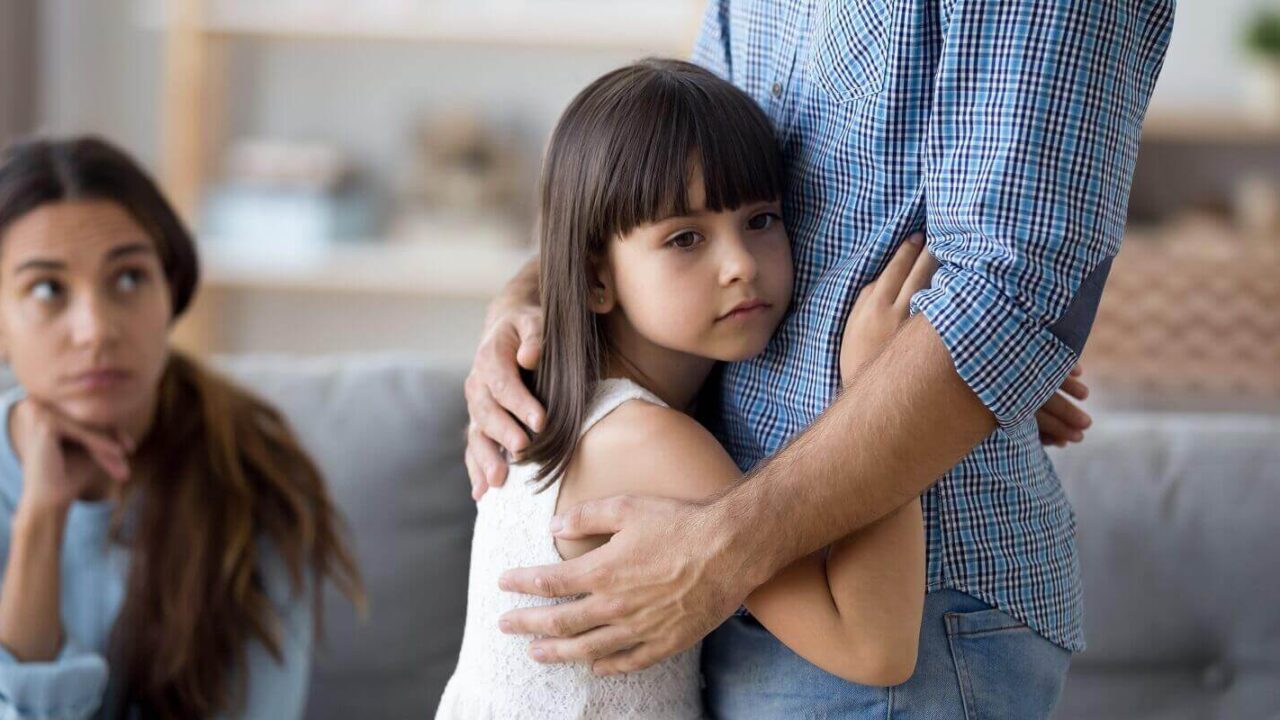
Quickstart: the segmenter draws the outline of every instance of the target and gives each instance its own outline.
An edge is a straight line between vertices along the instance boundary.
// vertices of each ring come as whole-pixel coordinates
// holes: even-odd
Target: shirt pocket
[[[877,94],[883,89],[885,78],[886,50],[892,22],[892,0],[833,0],[826,3],[813,38],[807,71],[828,96],[837,103],[844,103]]]

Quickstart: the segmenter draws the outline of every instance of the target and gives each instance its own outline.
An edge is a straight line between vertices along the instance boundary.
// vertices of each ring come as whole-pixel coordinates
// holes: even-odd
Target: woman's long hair
[[[294,596],[310,595],[319,628],[322,582],[331,579],[358,605],[364,603],[358,570],[344,539],[344,527],[315,465],[297,442],[284,418],[272,407],[176,351],[171,353],[160,383],[155,421],[135,454],[133,477],[116,524],[115,538],[131,550],[125,601],[113,630],[111,656],[130,702],[150,717],[199,718],[236,710],[245,697],[248,644],[259,641],[278,660],[282,660],[280,619],[267,590],[265,567],[283,566]],[[0,159],[0,236],[18,218],[46,203],[87,199],[111,201],[126,209],[154,240],[171,291],[174,319],[186,311],[200,275],[193,240],[151,179],[124,153],[99,139],[83,138],[64,141],[35,140],[12,145]]]
[[[785,184],[784,164],[768,118],[750,97],[730,83],[693,64],[677,60],[648,59],[605,74],[578,94],[562,115],[552,135],[543,165],[538,235],[540,242],[540,292],[544,317],[543,356],[534,375],[533,391],[547,409],[547,424],[523,454],[523,459],[542,464],[532,481],[543,489],[565,469],[577,448],[580,429],[602,371],[607,348],[601,325],[589,305],[593,264],[602,260],[609,240],[644,224],[687,213],[688,186],[694,167],[701,168],[708,211],[733,210],[747,203],[780,199]]]

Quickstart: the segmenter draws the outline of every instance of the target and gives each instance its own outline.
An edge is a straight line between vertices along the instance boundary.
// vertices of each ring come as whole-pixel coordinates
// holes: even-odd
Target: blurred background
[[[0,137],[30,132],[99,133],[125,146],[149,166],[198,229],[208,270],[200,302],[181,330],[181,343],[202,352],[280,352],[316,354],[361,350],[411,350],[465,360],[476,343],[485,302],[529,253],[535,181],[541,148],[559,112],[578,89],[605,70],[647,54],[688,56],[704,5],[698,0],[658,0],[605,3],[588,0],[370,0],[359,3],[313,0],[3,0],[0,21]],[[1280,395],[1280,29],[1273,0],[1182,0],[1169,55],[1149,114],[1131,201],[1131,226],[1086,357],[1093,382],[1127,404],[1269,410]]]
[[[703,0],[0,0],[0,142],[31,132],[100,134],[127,148],[155,173],[197,231],[206,272],[201,296],[179,329],[178,343],[200,354],[218,354],[225,369],[283,409],[320,463],[339,506],[350,520],[373,604],[370,621],[358,624],[342,603],[313,676],[308,718],[427,716],[455,665],[465,603],[473,503],[467,495],[461,429],[468,421],[460,389],[490,298],[531,254],[533,202],[540,153],[556,118],[574,93],[604,71],[649,54],[688,56],[702,15]],[[1280,718],[1280,592],[1274,557],[1280,496],[1280,0],[1180,0],[1171,46],[1142,137],[1126,239],[1114,266],[1084,358],[1094,424],[1082,445],[1049,452],[1076,510],[1090,650],[1073,662],[1059,719]]]

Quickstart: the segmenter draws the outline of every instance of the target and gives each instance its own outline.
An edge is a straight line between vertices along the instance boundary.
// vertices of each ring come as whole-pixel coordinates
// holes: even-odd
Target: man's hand
[[[551,597],[586,596],[557,606],[513,610],[500,618],[500,629],[506,633],[544,636],[530,644],[530,656],[541,662],[593,661],[593,671],[599,676],[640,670],[692,646],[728,618],[752,590],[768,577],[756,578],[745,562],[759,552],[750,540],[737,537],[735,524],[722,519],[716,507],[665,499],[622,496],[580,505],[558,517],[552,528],[558,538],[572,539],[612,533],[610,541],[596,550],[558,565],[510,570],[500,580],[501,590]]]
[[[470,420],[467,431],[467,448],[465,457],[474,499],[479,499],[489,487],[499,487],[506,479],[508,462],[502,449],[514,456],[528,446],[529,438],[524,426],[535,432],[541,430],[546,412],[521,380],[519,369],[536,369],[542,350],[543,317],[536,296],[536,265],[522,271],[490,308],[483,339],[478,348],[465,387]]]

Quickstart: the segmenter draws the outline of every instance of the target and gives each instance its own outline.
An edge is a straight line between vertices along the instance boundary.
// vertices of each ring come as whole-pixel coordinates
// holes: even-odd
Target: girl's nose
[[[758,274],[758,264],[755,256],[742,237],[738,236],[723,244],[725,254],[722,263],[722,284],[729,285],[735,282],[753,282]]]

